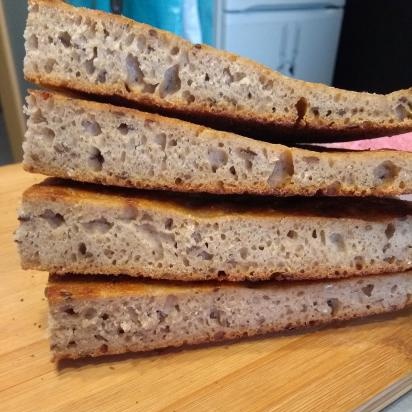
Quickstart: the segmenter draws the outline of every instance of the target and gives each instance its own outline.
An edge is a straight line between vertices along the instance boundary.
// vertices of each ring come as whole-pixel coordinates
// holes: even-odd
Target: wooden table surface
[[[22,190],[42,178],[24,173],[19,165],[0,167],[0,331],[0,407],[2,411],[201,411],[346,411],[355,409],[369,401],[369,406],[361,410],[376,410],[411,387],[412,355],[412,310],[316,330],[242,341],[230,344],[197,347],[192,349],[159,351],[155,353],[115,356],[95,360],[67,361],[58,365],[51,362],[47,339],[47,305],[43,293],[47,277],[46,273],[21,270],[12,234],[16,227],[16,211]]]

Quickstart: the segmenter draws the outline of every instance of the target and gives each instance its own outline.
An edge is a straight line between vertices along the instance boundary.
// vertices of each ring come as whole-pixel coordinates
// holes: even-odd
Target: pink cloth
[[[356,141],[337,143],[325,144],[325,146],[332,148],[339,148],[355,150],[369,150],[390,149],[408,151],[412,152],[412,133],[408,133],[389,137],[385,137],[370,139]]]

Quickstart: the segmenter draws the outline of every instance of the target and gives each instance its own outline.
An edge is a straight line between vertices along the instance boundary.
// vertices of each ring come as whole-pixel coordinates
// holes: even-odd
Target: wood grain
[[[47,305],[43,295],[47,274],[37,271],[21,271],[12,235],[16,225],[16,209],[23,189],[40,180],[39,176],[24,173],[19,165],[0,168],[0,328],[0,402],[2,411],[11,411],[188,411],[348,411],[363,405],[412,371],[412,311],[355,321],[339,326],[319,329],[310,333],[300,332],[242,341],[228,345],[203,346],[184,350],[170,350],[141,355],[125,355],[94,360],[64,362],[58,365],[51,363],[46,333]]]

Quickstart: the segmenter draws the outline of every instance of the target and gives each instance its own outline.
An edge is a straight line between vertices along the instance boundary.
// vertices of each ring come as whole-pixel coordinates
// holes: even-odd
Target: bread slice
[[[122,17],[91,10],[71,7],[63,2],[48,0],[29,0],[29,12],[25,34],[26,55],[24,65],[25,78],[40,85],[71,89],[102,96],[115,96],[138,106],[227,130],[275,141],[329,141],[395,134],[412,130],[412,89],[398,91],[387,95],[351,92],[288,78],[261,65],[241,57],[203,45],[194,45],[174,35]]]
[[[175,196],[165,193],[112,190],[51,179],[42,184],[33,186],[24,193],[17,239],[24,268],[45,270],[56,273],[100,274],[141,276],[166,279],[185,280],[225,279],[234,281],[276,278],[303,279],[343,277],[401,271],[412,268],[412,202],[393,199],[309,198],[247,198],[240,196],[230,201],[218,196],[206,199],[198,196]]]
[[[100,280],[93,281],[76,278],[62,278],[52,277],[46,290],[50,312],[49,320],[50,342],[55,359],[74,358],[150,350],[161,348],[231,339],[327,323],[398,310],[412,304],[412,272],[389,275],[374,276],[364,279],[354,278],[324,282],[267,282],[250,285],[243,283],[236,284],[216,283],[191,284],[164,282],[143,282],[126,280],[109,282]]]
[[[412,152],[383,151],[367,152],[318,152],[265,143],[229,133],[217,131],[181,121],[114,106],[77,99],[54,93],[39,91],[31,91],[27,99],[26,113],[28,118],[24,147],[24,168],[29,171],[90,182],[153,189],[167,189],[175,191],[195,191],[215,193],[238,193],[288,195],[366,195],[385,196],[412,192]]]

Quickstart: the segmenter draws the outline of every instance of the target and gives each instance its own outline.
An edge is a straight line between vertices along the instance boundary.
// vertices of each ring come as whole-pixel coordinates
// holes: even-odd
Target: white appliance
[[[255,60],[287,75],[309,81],[331,84],[333,75],[344,9],[345,0],[217,0],[215,12],[216,23],[216,47],[224,49]]]

